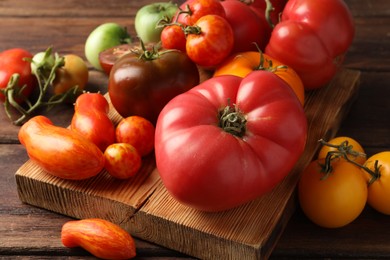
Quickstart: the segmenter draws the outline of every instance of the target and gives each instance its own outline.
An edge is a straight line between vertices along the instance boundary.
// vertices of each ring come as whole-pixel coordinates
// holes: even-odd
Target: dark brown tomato
[[[199,84],[199,72],[195,63],[189,59],[185,53],[177,50],[162,50],[158,52],[148,51],[140,54],[134,53],[129,53],[120,58],[113,66],[109,79],[108,93],[114,107],[122,117],[126,117],[136,115],[144,117],[154,124],[161,110],[173,97],[186,91]]]

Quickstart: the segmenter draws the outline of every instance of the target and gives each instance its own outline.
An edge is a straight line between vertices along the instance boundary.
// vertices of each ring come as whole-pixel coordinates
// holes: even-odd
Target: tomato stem
[[[371,175],[371,179],[369,180],[368,185],[372,184],[375,181],[380,178],[381,174],[380,171],[381,165],[378,165],[377,159],[374,163],[374,171],[365,166],[358,163],[354,160],[350,159],[349,154],[354,158],[361,156],[366,157],[366,154],[353,150],[353,146],[348,144],[350,143],[347,140],[338,145],[332,144],[325,142],[322,138],[318,141],[323,145],[324,145],[338,149],[335,151],[329,151],[326,156],[325,163],[320,166],[322,166],[322,170],[325,175],[324,175],[323,179],[326,179],[327,177],[333,170],[331,164],[332,160],[342,157],[344,159],[348,162],[362,169]]]
[[[226,107],[225,107],[219,111],[219,127],[220,127],[226,132],[236,136],[241,137],[245,134],[246,130],[246,123],[247,121],[244,115],[239,109],[237,105],[235,103],[232,107],[230,104],[230,99],[228,99],[227,103],[228,103]]]
[[[272,21],[271,16],[270,14],[275,10],[270,0],[265,0],[266,4],[265,15],[266,20],[272,29],[273,28],[275,27],[275,26]]]
[[[59,56],[56,52],[54,66],[51,68],[50,73],[42,67],[47,63],[41,62],[37,64],[37,70],[35,74],[38,84],[39,93],[37,99],[32,102],[24,97],[23,96],[23,91],[26,85],[20,87],[18,83],[20,75],[14,74],[10,79],[7,86],[3,91],[6,98],[4,105],[7,116],[16,125],[21,125],[24,121],[41,107],[46,107],[49,109],[55,105],[63,103],[72,95],[76,95],[78,92],[78,86],[75,86],[63,94],[51,96],[47,101],[46,98],[48,91],[52,85],[56,75],[56,70],[64,65],[64,58]],[[11,114],[11,107],[19,113],[19,118],[14,119],[15,116]],[[51,56],[51,49],[50,47],[46,50],[45,57]],[[23,97],[24,107],[16,101]],[[29,60],[30,62],[34,62],[33,60]]]
[[[260,70],[267,71],[274,73],[277,71],[282,69],[287,70],[288,68],[289,67],[285,65],[281,65],[274,67],[273,64],[272,60],[269,60],[265,58],[263,53],[257,44],[258,43],[254,43],[260,55],[259,65],[256,67],[252,69],[256,70]],[[269,63],[268,64],[268,66],[265,66],[265,62]]]

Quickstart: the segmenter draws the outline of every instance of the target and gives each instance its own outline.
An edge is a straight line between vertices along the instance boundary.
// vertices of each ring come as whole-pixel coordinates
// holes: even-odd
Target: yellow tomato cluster
[[[361,213],[367,204],[379,212],[390,215],[390,151],[386,151],[375,154],[367,159],[364,151],[361,145],[355,140],[349,137],[337,137],[327,142],[321,141],[323,145],[320,150],[317,158],[306,167],[301,176],[298,186],[298,195],[300,205],[304,213],[311,221],[320,226],[327,228],[336,228],[344,226],[355,220]]]

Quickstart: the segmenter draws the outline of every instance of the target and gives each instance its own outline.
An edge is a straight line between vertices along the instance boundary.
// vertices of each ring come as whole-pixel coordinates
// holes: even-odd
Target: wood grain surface
[[[352,105],[346,118],[340,124],[337,135],[348,135],[360,141],[368,155],[385,150],[390,150],[390,99],[390,0],[344,0],[350,8],[355,19],[356,29],[356,36],[343,64],[346,68],[360,71],[360,87],[358,97]],[[34,0],[0,0],[0,50],[16,47],[23,47],[34,53],[51,46],[61,54],[74,53],[84,57],[84,42],[90,31],[102,22],[115,21],[127,26],[130,32],[135,35],[133,26],[134,16],[139,7],[154,1],[148,0],[131,1],[117,0],[112,1],[96,0],[75,1],[71,0],[54,1]],[[18,127],[12,125],[6,117],[4,111],[0,110],[0,259],[94,259],[82,249],[69,249],[62,246],[59,236],[61,225],[72,218],[54,212],[22,203],[18,197],[16,180],[14,174],[29,159],[17,138]],[[333,230],[319,228],[310,222],[297,207],[271,254],[270,259],[390,259],[390,217],[377,213],[368,206],[359,218],[345,228]],[[192,257],[140,239],[136,239],[138,259],[192,259]],[[69,124],[73,107],[64,105],[44,114],[48,115],[56,124],[65,126]],[[88,89],[106,91],[107,87],[107,77],[91,68]]]

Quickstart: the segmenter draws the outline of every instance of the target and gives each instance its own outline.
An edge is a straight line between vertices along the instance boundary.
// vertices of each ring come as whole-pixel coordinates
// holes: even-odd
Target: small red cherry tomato
[[[166,49],[176,49],[185,52],[186,50],[186,37],[182,27],[181,26],[176,24],[165,26],[161,33],[161,43],[163,48]]]
[[[190,26],[186,28],[187,38],[186,47],[186,51],[191,60],[197,64],[204,67],[213,67],[219,64],[227,57],[228,57],[232,50],[234,45],[234,37],[232,28],[226,19],[216,15],[207,15],[202,17],[196,22],[194,26]]]
[[[154,137],[155,129],[152,123],[148,120],[142,117],[138,116],[131,116],[121,120],[117,126],[116,131],[116,138],[117,142],[130,144],[135,147],[138,152],[142,157],[150,153],[154,148]]]

